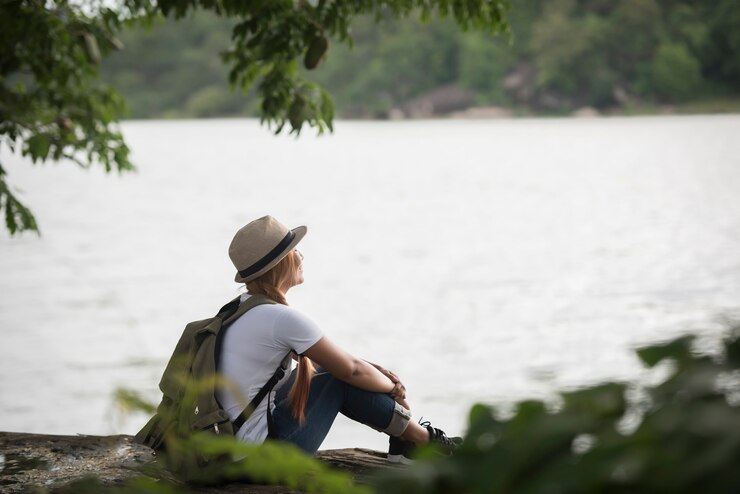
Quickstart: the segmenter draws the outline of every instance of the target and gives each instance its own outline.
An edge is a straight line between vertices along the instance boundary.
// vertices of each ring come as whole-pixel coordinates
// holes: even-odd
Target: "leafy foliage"
[[[330,38],[351,43],[350,25],[355,16],[367,14],[377,22],[407,16],[418,11],[422,19],[428,19],[433,13],[452,18],[463,31],[471,28],[490,33],[506,32],[507,27],[505,14],[509,6],[507,1],[478,0],[465,2],[456,2],[448,0],[426,1],[392,1],[340,2],[274,1],[217,3],[196,0],[184,1],[160,1],[159,6],[163,14],[180,18],[195,10],[209,10],[226,17],[239,19],[232,31],[232,47],[223,54],[224,60],[230,65],[229,80],[233,86],[247,90],[256,83],[262,121],[274,127],[277,134],[289,123],[293,132],[298,134],[306,123],[318,129],[319,133],[331,128],[334,106],[327,92],[318,85],[307,80],[299,70],[299,61],[309,70],[315,69],[327,55]]]
[[[664,44],[657,49],[653,69],[653,82],[657,93],[666,99],[673,101],[681,101],[690,97],[695,89],[701,83],[701,69],[699,61],[693,57],[684,45]]]
[[[97,65],[113,50],[122,47],[117,36],[123,25],[137,22],[150,25],[161,16],[181,19],[196,12],[206,11],[236,22],[231,31],[232,46],[222,56],[230,68],[228,78],[232,86],[247,91],[256,84],[262,121],[279,133],[288,123],[292,133],[299,134],[305,124],[315,127],[319,133],[332,129],[334,106],[329,94],[318,85],[307,80],[299,69],[300,61],[308,69],[315,69],[327,55],[330,38],[351,43],[350,26],[355,16],[365,14],[374,16],[376,22],[405,16],[418,11],[424,19],[434,13],[454,19],[460,28],[496,33],[507,30],[506,15],[508,0],[473,0],[462,2],[447,0],[377,0],[358,2],[342,2],[277,0],[241,1],[183,0],[120,0],[116,8],[102,0],[87,2],[32,0],[4,0],[0,5],[0,144],[31,158],[33,162],[71,160],[85,168],[98,161],[107,170],[127,171],[134,167],[129,159],[129,150],[115,124],[124,111],[124,100],[111,88],[99,82]],[[0,207],[5,209],[6,225],[11,234],[26,230],[37,230],[37,224],[29,210],[20,203],[7,184],[5,171],[0,168]],[[191,103],[198,112],[205,106],[227,107],[229,102],[212,89],[203,92]]]
[[[175,424],[164,437],[166,447],[157,451],[157,460],[143,467],[141,476],[134,477],[124,486],[106,486],[100,481],[93,478],[71,486],[71,492],[137,492],[148,493],[189,492],[203,485],[216,485],[231,482],[241,482],[281,486],[310,493],[369,494],[369,488],[354,484],[351,477],[345,473],[337,471],[306,454],[292,444],[275,441],[268,441],[260,445],[242,442],[233,437],[231,424],[222,424],[221,432],[216,434],[212,428],[205,430],[188,430],[186,420],[182,417],[173,417]],[[116,401],[124,411],[142,411],[150,416],[156,410],[160,413],[178,413],[175,407],[155,407],[137,393],[130,390],[117,390]],[[196,402],[195,396],[206,391],[212,393],[215,386],[228,387],[233,385],[222,377],[213,376],[209,379],[194,381],[183,376],[183,402]]]
[[[125,96],[128,107],[128,115],[134,118],[202,118],[212,116],[233,116],[248,113],[257,114],[254,96],[246,98],[241,92],[230,90],[228,83],[228,68],[218,55],[230,45],[230,32],[234,22],[209,12],[200,12],[179,20],[158,18],[149,26],[136,24],[121,31],[120,38],[125,48],[108,56],[101,65],[101,79],[114,85],[119,92]]]
[[[129,150],[114,123],[124,107],[123,99],[114,91],[97,80],[97,65],[106,54],[120,45],[114,34],[121,27],[118,14],[106,9],[93,17],[64,2],[50,4],[42,0],[10,0],[0,3],[0,146],[29,157],[33,163],[66,159],[88,168],[91,162],[99,162],[108,170],[126,171],[133,169],[129,157]],[[0,208],[4,209],[6,226],[11,234],[25,230],[37,230],[37,224],[31,212],[17,200],[6,180],[6,172],[0,166]]]
[[[513,417],[500,420],[492,407],[477,404],[470,412],[469,428],[462,446],[453,457],[426,459],[412,468],[381,477],[377,491],[387,493],[417,492],[422,493],[462,492],[475,493],[566,493],[611,492],[657,493],[734,492],[740,489],[740,477],[735,462],[740,455],[740,358],[740,326],[736,326],[724,343],[723,354],[715,356],[692,353],[692,336],[640,349],[637,354],[648,366],[667,365],[673,369],[667,379],[660,384],[636,390],[624,383],[608,383],[562,394],[562,406],[553,412],[541,401],[520,402]],[[628,400],[634,394],[641,398]]]
[[[5,210],[5,223],[11,235],[20,230],[33,230],[38,231],[36,221],[33,215],[15,196],[9,188],[4,178],[6,173],[0,164],[0,210]]]

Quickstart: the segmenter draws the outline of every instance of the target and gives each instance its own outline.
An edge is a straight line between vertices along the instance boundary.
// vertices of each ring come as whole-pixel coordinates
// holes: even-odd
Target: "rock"
[[[459,87],[455,85],[446,85],[427,92],[409,101],[403,105],[401,109],[404,115],[411,118],[429,118],[448,114],[452,112],[464,109],[470,106],[474,98],[474,93],[468,90]]]
[[[405,116],[404,111],[399,108],[393,107],[388,113],[388,119],[393,121],[402,120],[406,117]]]
[[[570,114],[574,117],[585,118],[591,118],[600,116],[599,111],[592,107],[582,107],[577,109]]]
[[[542,91],[537,94],[535,104],[536,102],[537,107],[547,111],[556,112],[566,111],[574,105],[571,98],[563,93],[552,91]]]
[[[59,436],[2,432],[0,436],[0,483],[4,493],[25,492],[33,485],[48,487],[62,485],[76,479],[95,474],[106,484],[120,484],[137,473],[135,469],[151,461],[152,457],[151,450],[144,446],[133,443],[131,436]]]
[[[614,99],[619,105],[624,106],[634,104],[634,98],[628,93],[626,89],[620,86],[615,85],[612,91],[612,95]]]
[[[119,485],[140,473],[140,469],[153,462],[152,450],[134,442],[132,437],[127,435],[107,436],[71,436],[0,432],[0,491],[8,494],[28,492],[39,486],[52,491],[88,476],[96,475],[104,485]],[[321,451],[316,454],[317,458],[353,476],[356,481],[363,482],[369,474],[379,469],[396,467],[386,461],[384,453],[357,448]],[[253,485],[234,483],[221,486],[194,488],[193,492],[211,494],[235,492],[253,494],[288,492],[284,487]]]
[[[450,118],[471,119],[486,119],[509,118],[513,117],[514,115],[512,111],[506,108],[495,106],[488,106],[484,107],[471,107],[465,110],[450,114]]]
[[[507,74],[503,81],[503,88],[518,101],[522,102],[526,102],[530,100],[534,94],[535,90],[535,83],[537,72],[536,68],[530,63],[524,62],[516,65],[512,71]]]

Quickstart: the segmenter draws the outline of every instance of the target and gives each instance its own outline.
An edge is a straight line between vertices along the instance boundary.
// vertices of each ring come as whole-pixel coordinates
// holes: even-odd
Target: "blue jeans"
[[[394,413],[395,401],[389,394],[365,391],[341,381],[322,369],[318,369],[311,381],[309,396],[305,409],[305,422],[302,427],[294,416],[287,397],[296,377],[297,370],[293,371],[288,381],[275,394],[275,408],[272,414],[269,437],[292,443],[311,455],[316,452],[331,428],[337,413],[341,413],[351,419],[379,430],[383,430],[389,425]]]

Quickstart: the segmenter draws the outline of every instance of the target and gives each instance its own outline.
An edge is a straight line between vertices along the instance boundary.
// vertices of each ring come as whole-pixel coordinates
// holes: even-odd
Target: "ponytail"
[[[287,255],[272,269],[258,278],[246,283],[249,294],[262,294],[283,305],[288,305],[285,295],[280,288],[284,280],[294,275],[296,268],[293,251]],[[313,363],[307,356],[299,355],[298,371],[296,379],[289,393],[289,400],[294,417],[302,426],[305,422],[305,407],[309,397],[310,384],[314,371]]]
[[[297,377],[290,391],[288,396],[294,418],[298,420],[302,426],[305,422],[305,407],[308,399],[310,387],[310,381],[313,376],[314,368],[312,361],[307,357],[303,355],[299,355],[299,361]]]

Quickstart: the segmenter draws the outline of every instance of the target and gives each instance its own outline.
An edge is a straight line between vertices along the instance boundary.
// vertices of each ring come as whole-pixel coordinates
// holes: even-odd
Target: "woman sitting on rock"
[[[237,270],[235,281],[246,285],[247,292],[241,296],[241,304],[259,293],[278,303],[257,305],[242,315],[230,326],[223,339],[219,362],[219,372],[236,386],[218,391],[219,402],[234,421],[270,378],[290,351],[298,361],[297,368],[280,381],[236,432],[236,437],[247,442],[260,443],[269,438],[290,442],[309,453],[317,451],[339,413],[391,436],[389,456],[390,461],[406,462],[414,446],[433,442],[449,453],[460,439],[450,439],[439,429],[412,421],[404,385],[395,374],[377,365],[369,363],[346,352],[325,335],[314,322],[301,312],[288,306],[286,295],[291,288],[303,282],[303,255],[295,248],[307,232],[305,225],[290,230],[271,216],[266,216],[249,223],[237,232],[230,245],[229,255]]]

